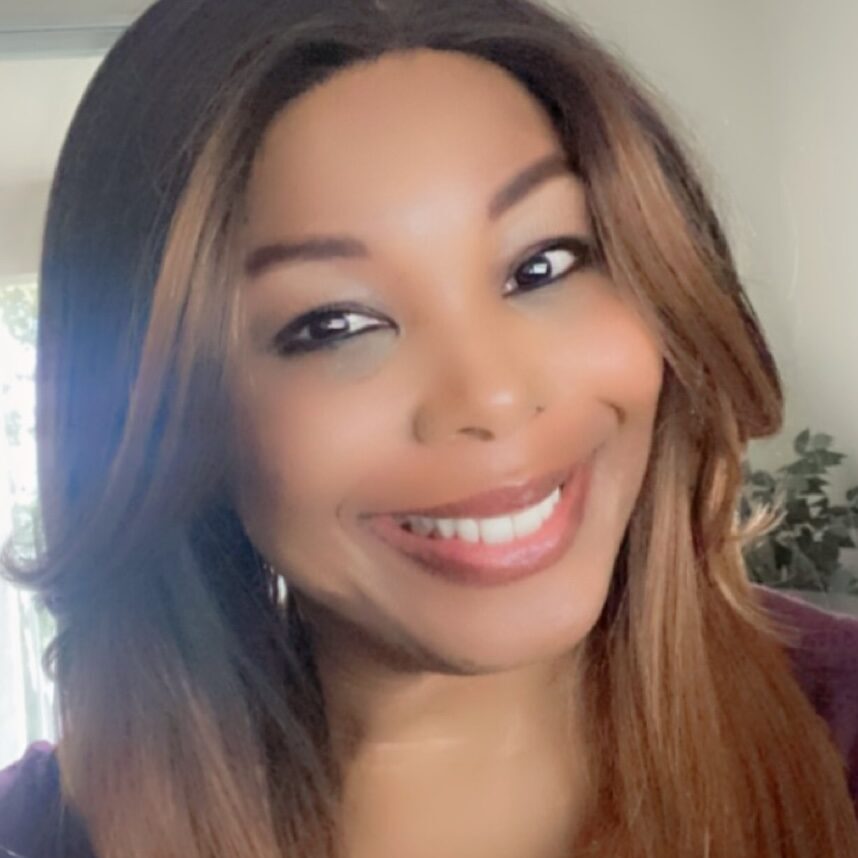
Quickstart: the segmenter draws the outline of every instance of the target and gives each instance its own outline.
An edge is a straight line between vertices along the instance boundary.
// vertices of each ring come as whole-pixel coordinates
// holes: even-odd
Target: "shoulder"
[[[40,741],[29,745],[20,759],[0,771],[0,858],[40,858],[59,854],[90,857],[89,847],[73,814],[69,813],[63,805],[60,782],[60,776],[55,747],[50,742]]]
[[[794,597],[763,587],[756,587],[766,611],[794,637],[787,648],[796,678],[818,713],[829,725],[832,735],[846,762],[851,792],[858,802],[858,617],[824,610]]]

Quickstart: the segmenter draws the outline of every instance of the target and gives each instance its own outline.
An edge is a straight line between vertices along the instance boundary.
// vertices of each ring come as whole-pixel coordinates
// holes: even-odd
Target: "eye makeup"
[[[325,304],[299,316],[284,326],[274,337],[272,347],[281,357],[290,358],[315,352],[336,349],[359,336],[384,328],[399,330],[397,326],[380,315],[353,301],[344,301]],[[504,293],[504,297],[524,295],[558,283],[573,273],[592,267],[598,262],[599,256],[595,240],[587,236],[567,235],[543,241],[525,250],[511,267],[509,282],[518,280],[524,270],[530,268],[530,273],[525,275],[527,283]],[[349,319],[360,321],[350,324]]]

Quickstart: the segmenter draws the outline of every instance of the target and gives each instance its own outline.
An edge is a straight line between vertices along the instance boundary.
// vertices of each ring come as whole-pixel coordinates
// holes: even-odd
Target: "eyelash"
[[[378,329],[382,324],[366,325],[344,336],[318,340],[299,339],[294,335],[308,328],[319,320],[341,318],[354,315],[368,317],[364,307],[346,302],[323,306],[301,316],[289,323],[275,336],[273,345],[277,353],[287,358],[324,350],[333,350],[365,331]],[[593,266],[597,260],[597,248],[592,239],[572,236],[553,239],[529,251],[527,257],[512,270],[512,276],[539,257],[558,251],[570,253],[575,258],[568,268],[547,281],[517,289],[507,294],[527,293],[556,283],[574,272]]]

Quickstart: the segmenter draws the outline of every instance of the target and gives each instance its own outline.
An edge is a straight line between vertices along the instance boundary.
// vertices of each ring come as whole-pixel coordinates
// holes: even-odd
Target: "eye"
[[[373,330],[391,328],[391,324],[369,314],[360,305],[344,303],[323,306],[301,316],[286,325],[274,338],[273,349],[282,356],[287,357],[323,350],[337,349],[347,341]],[[528,292],[555,282],[574,271],[592,265],[597,257],[596,247],[592,241],[583,237],[569,236],[552,240],[533,252],[517,267],[513,278],[519,286],[511,292]],[[349,320],[363,320],[355,323]]]
[[[322,307],[299,317],[290,323],[277,334],[273,344],[276,351],[284,356],[337,348],[346,341],[366,331],[389,326],[361,311],[357,306],[348,304],[335,304]],[[362,323],[353,326],[349,319],[364,319]]]
[[[512,290],[526,292],[555,282],[573,271],[591,265],[595,256],[595,248],[592,242],[583,238],[569,236],[561,239],[555,239],[532,254],[516,269],[513,278],[518,284],[518,289]]]

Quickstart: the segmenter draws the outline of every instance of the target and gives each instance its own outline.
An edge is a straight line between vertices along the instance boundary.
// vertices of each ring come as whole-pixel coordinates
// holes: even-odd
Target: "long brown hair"
[[[618,556],[606,608],[582,647],[594,807],[570,855],[796,858],[858,855],[858,831],[840,756],[792,674],[780,636],[747,580],[736,508],[746,442],[780,429],[783,404],[779,375],[740,282],[725,237],[696,173],[645,89],[575,23],[521,0],[160,0],[126,33],[105,60],[81,103],[63,150],[51,195],[40,284],[37,417],[44,544],[34,569],[18,569],[16,580],[39,591],[57,618],[58,634],[45,658],[57,679],[62,727],[58,749],[65,799],[83,816],[100,858],[305,858],[337,855],[341,778],[331,759],[323,699],[310,648],[290,599],[283,599],[241,526],[229,500],[230,432],[228,382],[235,342],[234,235],[250,164],[266,126],[283,105],[343,67],[395,50],[426,48],[460,51],[494,62],[514,75],[547,109],[575,170],[585,185],[593,221],[612,279],[660,336],[665,351],[665,376],[647,475]]]

